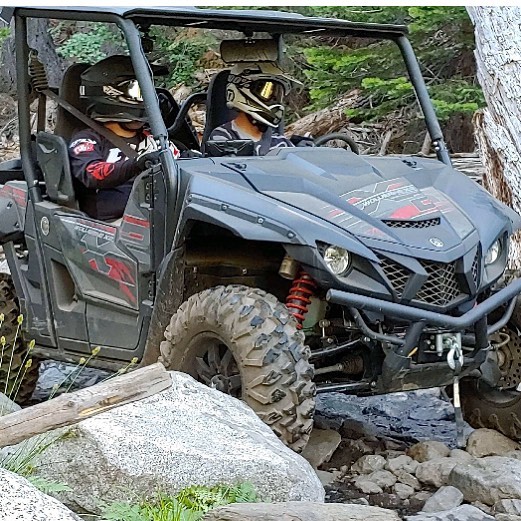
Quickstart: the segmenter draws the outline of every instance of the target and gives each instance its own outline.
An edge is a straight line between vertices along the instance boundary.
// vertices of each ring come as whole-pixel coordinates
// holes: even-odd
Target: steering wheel
[[[354,140],[348,135],[343,133],[338,132],[336,133],[332,133],[316,138],[314,141],[315,146],[320,146],[332,140],[340,140],[344,142],[348,145],[352,152],[359,155],[359,150],[358,146]]]

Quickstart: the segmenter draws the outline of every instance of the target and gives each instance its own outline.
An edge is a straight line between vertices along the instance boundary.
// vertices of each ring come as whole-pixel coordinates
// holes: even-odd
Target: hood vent
[[[428,219],[424,220],[411,220],[407,221],[401,220],[383,220],[382,222],[386,225],[391,228],[395,228],[420,229],[432,227],[437,226],[441,224],[441,220],[438,216],[437,218]]]

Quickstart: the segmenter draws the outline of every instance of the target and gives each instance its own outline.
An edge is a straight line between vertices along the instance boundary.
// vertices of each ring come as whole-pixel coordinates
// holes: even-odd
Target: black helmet
[[[81,75],[81,95],[87,99],[87,112],[94,120],[102,122],[111,121],[123,122],[138,121],[146,121],[147,119],[140,88],[136,78],[130,57],[123,55],[114,55],[100,61],[85,70]],[[163,75],[166,71],[162,67],[153,66],[153,72]]]

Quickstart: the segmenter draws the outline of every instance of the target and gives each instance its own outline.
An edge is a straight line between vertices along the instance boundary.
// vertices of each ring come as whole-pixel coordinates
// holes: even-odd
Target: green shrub
[[[235,486],[229,486],[223,485],[211,487],[197,486],[188,487],[172,497],[162,494],[152,499],[140,501],[135,503],[115,502],[105,507],[102,517],[108,521],[198,521],[205,513],[214,508],[232,503],[258,502],[259,500],[253,486],[248,483]]]

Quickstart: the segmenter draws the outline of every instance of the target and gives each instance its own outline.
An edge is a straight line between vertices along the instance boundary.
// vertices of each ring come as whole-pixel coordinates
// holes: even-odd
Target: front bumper
[[[332,289],[327,292],[326,299],[330,302],[347,307],[363,334],[373,340],[385,343],[392,348],[387,350],[383,363],[381,376],[374,382],[370,392],[385,392],[448,385],[454,377],[454,373],[445,361],[429,364],[415,364],[412,360],[412,353],[419,344],[421,336],[426,328],[440,328],[446,331],[462,333],[462,344],[473,349],[467,350],[460,376],[466,376],[476,369],[480,368],[480,374],[492,384],[498,375],[493,363],[488,360],[489,336],[507,324],[513,312],[517,298],[521,291],[521,279],[517,279],[475,306],[468,312],[460,316],[453,316],[352,293]],[[361,311],[373,312],[408,324],[405,334],[400,335],[384,334],[371,329],[364,320]],[[506,303],[507,305],[498,321],[488,325],[488,316]]]

